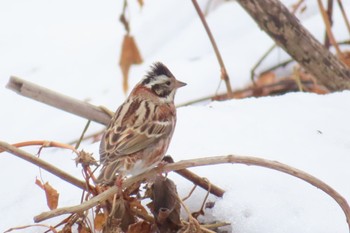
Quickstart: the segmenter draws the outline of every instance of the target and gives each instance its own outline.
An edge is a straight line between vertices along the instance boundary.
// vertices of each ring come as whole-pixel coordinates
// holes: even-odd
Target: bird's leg
[[[114,196],[113,199],[112,208],[109,215],[110,217],[114,215],[116,208],[116,201],[118,198],[122,198],[123,196],[122,186],[123,182],[123,176],[122,174],[118,174],[116,177],[115,182],[116,187],[117,185],[118,191]]]
[[[164,160],[163,160],[159,162],[157,166],[158,171],[158,175],[159,175],[161,176],[164,172],[165,176],[166,178],[168,174],[168,171],[165,170],[163,171],[164,166],[168,164],[168,162]]]
[[[122,174],[118,174],[116,178],[115,185],[121,190],[122,190],[123,178]]]

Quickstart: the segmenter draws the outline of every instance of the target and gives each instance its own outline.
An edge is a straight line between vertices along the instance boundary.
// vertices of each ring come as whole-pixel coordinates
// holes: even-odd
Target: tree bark
[[[302,26],[297,18],[278,0],[238,0],[238,2],[251,16],[261,28],[281,47],[292,57],[298,62],[320,82],[323,85],[331,91],[337,91],[350,89],[350,69],[343,64],[339,59],[330,52],[321,44]]]

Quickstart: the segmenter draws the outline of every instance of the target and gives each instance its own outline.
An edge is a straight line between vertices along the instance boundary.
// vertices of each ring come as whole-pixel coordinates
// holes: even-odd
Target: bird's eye
[[[171,84],[170,80],[169,82],[168,80],[165,84],[168,86]]]

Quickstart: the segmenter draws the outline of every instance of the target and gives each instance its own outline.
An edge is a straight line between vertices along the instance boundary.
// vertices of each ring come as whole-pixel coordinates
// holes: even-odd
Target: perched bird
[[[103,184],[109,184],[113,183],[117,173],[119,176],[132,175],[136,175],[155,167],[163,158],[167,150],[173,134],[176,123],[176,109],[174,105],[174,97],[177,89],[187,84],[177,80],[164,64],[158,62],[152,65],[150,70],[138,84],[134,88],[123,104],[118,108],[110,122],[101,140],[100,149],[100,161],[103,166],[96,182]]]

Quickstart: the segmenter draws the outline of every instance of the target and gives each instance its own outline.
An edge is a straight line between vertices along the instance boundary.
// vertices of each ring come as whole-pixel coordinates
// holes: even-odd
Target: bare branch
[[[212,194],[218,197],[222,197],[225,192],[226,191],[222,189],[214,184],[210,183],[210,181],[205,178],[199,176],[187,169],[181,169],[176,171],[174,171],[178,174],[192,182],[196,185],[197,185],[208,191]],[[166,156],[163,160],[169,163],[174,163],[174,161],[171,156]]]
[[[233,163],[251,165],[264,167],[283,172],[303,180],[312,185],[322,190],[334,199],[342,209],[346,217],[349,229],[350,229],[350,208],[345,198],[343,197],[331,187],[317,178],[303,171],[278,162],[260,158],[245,156],[230,155],[226,156],[219,156],[196,159],[186,160],[171,164],[168,164],[160,168],[153,169],[146,173],[141,174],[137,176],[126,179],[123,183],[122,187],[128,187],[134,183],[149,177],[152,177],[161,171],[173,171],[191,167],[203,166],[227,163]],[[70,213],[78,213],[84,211],[97,205],[108,199],[110,197],[118,192],[118,187],[116,186],[111,187],[111,188],[87,201],[80,205],[69,207],[61,208],[40,214],[40,215],[34,217],[34,221],[38,222],[57,216]]]
[[[206,31],[213,47],[215,53],[221,69],[221,79],[225,82],[228,94],[230,97],[232,94],[232,89],[226,69],[222,58],[213,36],[202,12],[196,0],[192,0],[192,2],[197,12]]]
[[[289,12],[287,8],[278,0],[251,0],[249,1],[243,0],[236,1],[247,11],[261,28],[282,48],[316,78],[319,82],[332,91],[336,91],[350,89],[350,69],[343,64],[340,60],[329,51],[321,44],[302,26],[297,18]]]
[[[318,0],[318,4],[323,20],[325,24],[327,39],[329,42],[327,43],[333,44],[331,45],[335,48],[337,56],[342,60],[344,60],[344,57],[337,43],[336,42],[335,38],[331,29],[332,25],[332,22],[328,14],[332,14],[330,12],[326,11],[326,10],[321,0]],[[327,49],[329,47],[328,45]],[[331,2],[333,2],[332,0]]]
[[[343,5],[341,0],[337,0],[338,4],[340,9],[346,25],[349,33],[350,33],[350,24],[345,10],[344,9]]]
[[[79,188],[84,189],[82,190],[87,190],[86,183],[74,177],[58,168],[43,160],[27,152],[17,148],[5,142],[1,141],[0,142],[0,148],[27,161],[42,168],[51,173],[72,184]]]
[[[30,82],[12,76],[9,81],[6,87],[14,91],[19,94],[29,98],[34,99],[45,104],[52,106],[79,116],[102,124],[106,125],[110,122],[110,117],[103,111],[102,111],[97,107],[86,102],[81,101],[59,93],[53,91]]]

